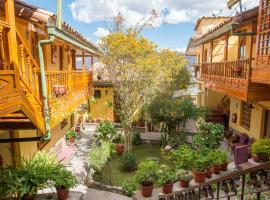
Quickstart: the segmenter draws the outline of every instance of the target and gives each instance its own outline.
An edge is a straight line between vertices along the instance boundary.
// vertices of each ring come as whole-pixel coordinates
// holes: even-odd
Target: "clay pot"
[[[227,171],[228,169],[228,162],[221,164],[221,171]]]
[[[124,145],[122,144],[117,144],[116,149],[116,151],[118,155],[122,155],[124,151]]]
[[[69,140],[70,143],[74,143],[75,141],[75,137],[70,137]]]
[[[221,169],[221,165],[214,165],[212,168],[214,174],[220,174]]]
[[[162,189],[163,189],[163,193],[165,194],[169,194],[172,193],[173,187],[173,183],[168,183],[170,184],[163,184]]]
[[[189,187],[189,181],[186,181],[180,180],[180,187],[185,188]]]
[[[151,197],[152,196],[153,188],[153,183],[152,185],[148,185],[148,186],[141,185],[141,190],[143,198],[144,197]]]
[[[212,178],[212,173],[213,173],[211,168],[210,167],[205,169],[206,178]]]
[[[269,157],[267,155],[260,153],[262,154],[257,154],[252,156],[255,162],[268,162],[269,161]]]
[[[69,190],[67,189],[57,189],[57,193],[58,197],[59,200],[66,200],[67,199],[69,194]]]
[[[200,183],[204,183],[205,181],[206,175],[205,171],[197,171],[194,169],[193,168],[193,173],[195,182]]]
[[[76,127],[75,131],[78,133],[80,133],[80,127]]]

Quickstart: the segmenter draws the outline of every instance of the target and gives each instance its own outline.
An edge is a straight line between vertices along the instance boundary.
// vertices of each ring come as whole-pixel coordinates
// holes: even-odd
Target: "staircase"
[[[210,114],[207,115],[205,119],[206,122],[210,122],[219,124],[224,125],[223,113],[221,111],[217,110],[210,110]]]
[[[241,165],[242,169],[238,170],[229,169],[227,172],[223,172],[219,175],[215,175],[210,179],[206,179],[207,182],[199,184],[193,181],[190,183],[190,187],[186,188],[182,188],[179,186],[179,182],[175,183],[173,193],[169,194],[163,194],[161,188],[154,189],[152,197],[146,198],[141,196],[141,191],[136,192],[133,196],[132,200],[196,200],[217,199],[215,200],[224,199],[237,199],[244,200],[254,194],[256,200],[260,200],[263,194],[270,191],[270,162],[261,164],[257,164],[250,162]]]

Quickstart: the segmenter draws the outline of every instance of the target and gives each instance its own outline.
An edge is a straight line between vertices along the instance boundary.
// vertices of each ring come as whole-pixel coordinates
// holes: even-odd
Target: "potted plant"
[[[265,162],[269,161],[270,157],[270,139],[260,139],[262,140],[258,140],[253,143],[252,146],[251,150],[253,155],[253,159],[257,162]]]
[[[55,171],[55,174],[53,182],[57,192],[58,198],[60,200],[64,200],[68,198],[69,193],[69,189],[74,187],[76,185],[76,181],[74,175],[63,166],[59,166],[58,170]]]
[[[242,72],[243,69],[242,66],[238,66],[240,65],[236,66],[233,68],[234,73],[237,73],[235,74],[239,76]]]
[[[144,197],[148,197],[152,196],[153,189],[153,185],[154,183],[157,179],[157,165],[156,161],[152,160],[147,160],[143,161],[139,164],[138,169],[135,173],[135,177],[138,183],[140,183],[141,187],[142,195]]]
[[[68,130],[68,132],[66,134],[66,139],[69,140],[70,143],[74,143],[76,138],[77,138],[77,133],[76,132],[72,130]]]
[[[193,177],[192,172],[185,170],[179,170],[177,173],[178,176],[180,181],[180,186],[184,188],[190,187],[189,186],[190,181],[194,178]]]
[[[123,170],[126,171],[134,171],[136,167],[136,159],[134,155],[134,154],[127,153],[123,153],[123,154],[120,159],[122,166]]]
[[[206,175],[205,170],[207,163],[207,162],[204,156],[198,155],[197,156],[193,164],[193,171],[194,179],[197,183],[201,183],[205,182]]]
[[[123,138],[121,134],[120,133],[116,135],[113,139],[113,143],[117,144],[116,145],[116,149],[115,149],[117,154],[120,156],[123,154],[124,150]]]
[[[228,158],[226,152],[221,152],[220,156],[221,162],[222,160],[221,167],[221,171],[227,171],[228,169]]]
[[[163,193],[167,194],[172,193],[174,183],[176,182],[176,175],[175,171],[168,166],[164,165],[162,165],[159,167],[158,176],[158,183],[161,187],[162,185]]]
[[[212,170],[212,158],[208,155],[207,154],[205,160],[206,158],[206,169],[205,167],[206,178],[212,178],[213,171]]]
[[[213,151],[209,152],[208,157],[211,158],[212,166],[213,173],[218,174],[220,174],[221,168],[221,166],[224,162],[224,153],[226,157],[226,154],[220,150],[211,150]]]

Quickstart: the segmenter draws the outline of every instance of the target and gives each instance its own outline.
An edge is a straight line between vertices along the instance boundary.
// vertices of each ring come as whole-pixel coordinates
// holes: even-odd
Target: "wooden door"
[[[270,138],[270,110],[267,110],[266,112],[265,127],[265,132],[264,136],[268,138]]]

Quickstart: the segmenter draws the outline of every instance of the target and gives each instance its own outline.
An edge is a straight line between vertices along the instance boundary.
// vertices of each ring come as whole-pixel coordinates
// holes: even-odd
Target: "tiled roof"
[[[196,25],[194,29],[195,30],[197,30],[202,20],[207,19],[225,19],[229,17],[223,16],[214,16],[210,17],[204,16],[200,18],[199,18],[196,23]]]

